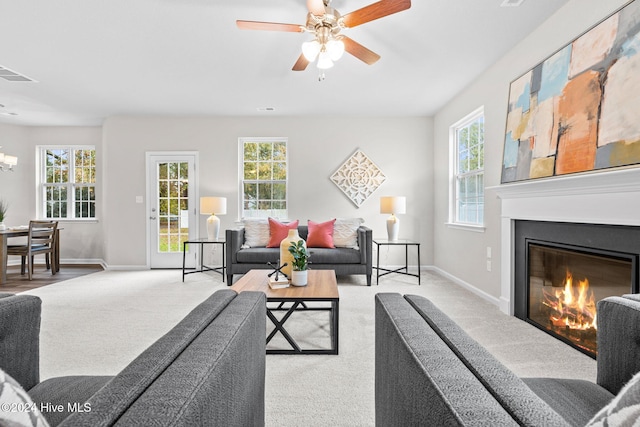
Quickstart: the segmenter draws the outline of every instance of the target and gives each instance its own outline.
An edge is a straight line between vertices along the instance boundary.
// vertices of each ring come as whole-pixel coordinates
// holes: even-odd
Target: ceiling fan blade
[[[307,0],[307,7],[310,13],[311,12],[313,15],[318,16],[322,16],[326,13],[325,9],[324,2],[323,0]]]
[[[389,15],[397,13],[410,8],[411,6],[411,0],[381,0],[376,2],[343,16],[342,18],[345,26],[351,28]]]
[[[304,71],[308,65],[310,63],[302,53],[294,65],[292,69],[294,71]]]
[[[269,22],[249,21],[241,20],[237,20],[236,23],[238,28],[244,30],[257,30],[272,31],[295,32],[304,32],[304,27],[300,25],[296,24],[288,24]]]
[[[380,59],[379,55],[360,44],[349,38],[350,37],[343,36],[342,39],[345,47],[345,51],[349,53],[369,65],[372,65]]]

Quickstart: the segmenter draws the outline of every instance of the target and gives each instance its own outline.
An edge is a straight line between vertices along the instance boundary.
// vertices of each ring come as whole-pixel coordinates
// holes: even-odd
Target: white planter
[[[6,227],[4,223],[2,222],[0,222],[0,231],[2,230],[6,230]]]
[[[308,270],[302,271],[298,271],[294,270],[292,272],[291,285],[296,286],[306,286],[308,281]]]

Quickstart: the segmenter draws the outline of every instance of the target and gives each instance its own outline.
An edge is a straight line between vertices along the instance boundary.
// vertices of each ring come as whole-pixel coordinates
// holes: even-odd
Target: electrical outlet
[[[488,272],[491,272],[492,268],[492,265],[491,260],[487,260],[486,264],[486,268]]]

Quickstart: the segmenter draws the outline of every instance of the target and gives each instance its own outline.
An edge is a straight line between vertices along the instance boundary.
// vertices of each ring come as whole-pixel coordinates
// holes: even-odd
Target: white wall
[[[104,180],[104,258],[108,266],[115,268],[137,268],[146,266],[146,220],[149,215],[146,203],[136,204],[136,196],[146,195],[145,153],[149,151],[198,151],[200,165],[199,174],[200,194],[228,197],[228,214],[221,217],[221,229],[235,227],[238,219],[238,137],[289,137],[289,217],[305,223],[308,219],[322,221],[335,217],[363,217],[376,236],[386,237],[385,215],[379,214],[379,197],[383,195],[405,195],[407,199],[407,214],[401,216],[401,236],[418,239],[422,243],[421,264],[428,265],[433,262],[432,235],[433,186],[432,157],[432,122],[431,118],[337,117],[310,118],[292,117],[288,118],[140,117],[112,117],[104,122],[103,133],[105,171]],[[361,149],[380,167],[388,180],[358,209],[328,178],[357,149]],[[396,253],[382,253],[382,261],[399,265],[400,260]],[[200,234],[205,235],[205,217],[200,216]]]
[[[488,191],[485,196],[485,210],[486,232],[478,233],[450,228],[444,224],[448,221],[449,155],[449,126],[481,105],[485,106],[485,187],[500,185],[500,178],[509,86],[512,81],[567,44],[624,4],[627,0],[572,0],[444,107],[434,118],[434,192],[436,209],[434,215],[434,265],[473,287],[490,299],[497,303],[500,292],[500,229],[500,202],[495,193]],[[486,247],[492,247],[492,271],[488,272],[486,266]]]
[[[13,172],[0,172],[0,198],[7,202],[9,207],[5,221],[6,226],[25,224],[32,216],[35,211],[35,198],[28,184],[33,181],[34,172],[33,167],[33,146],[28,143],[27,128],[16,126],[0,124],[0,152],[18,157],[18,163]]]
[[[26,225],[30,219],[36,219],[36,145],[96,145],[97,156],[101,156],[102,132],[100,127],[25,127],[0,124],[0,137],[2,152],[18,156],[18,165],[14,167],[14,172],[0,172],[0,197],[8,202],[10,206],[5,224],[9,226]],[[99,222],[101,215],[100,205],[97,209],[98,221],[81,222],[60,221],[61,235],[61,262],[70,263],[100,262],[103,258],[101,228]],[[101,196],[101,183],[102,169],[98,164],[96,195],[99,200]]]

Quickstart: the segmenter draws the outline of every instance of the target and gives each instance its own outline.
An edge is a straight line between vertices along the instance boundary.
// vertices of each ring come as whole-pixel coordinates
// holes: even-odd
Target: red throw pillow
[[[310,220],[308,222],[308,228],[307,247],[326,248],[335,248],[333,240],[334,224],[336,220],[335,219],[322,223],[317,223]]]
[[[299,221],[298,220],[285,224],[271,218],[268,218],[269,224],[270,234],[270,238],[267,247],[272,248],[279,247],[282,240],[288,236],[289,230],[293,229],[297,229]]]

